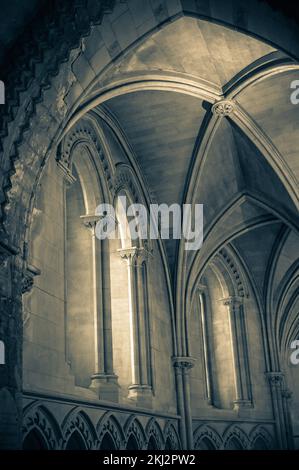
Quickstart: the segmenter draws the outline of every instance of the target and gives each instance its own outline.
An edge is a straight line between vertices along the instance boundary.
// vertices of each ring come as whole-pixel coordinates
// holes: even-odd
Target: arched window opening
[[[205,437],[200,440],[200,441],[198,449],[201,450],[215,450],[215,447],[210,439],[206,437]]]
[[[77,171],[75,165],[73,165],[73,174],[76,179],[74,183],[67,188],[66,193],[66,277],[65,281],[66,287],[66,331],[67,359],[70,363],[71,369],[75,377],[76,386],[89,387],[91,377],[94,372],[94,321],[92,305],[93,299],[92,284],[91,280],[92,274],[92,261],[91,239],[90,235],[82,223],[80,216],[86,212],[84,201],[82,185]]]
[[[221,409],[238,409],[252,406],[252,398],[247,341],[247,329],[244,304],[244,287],[239,296],[240,282],[240,276],[238,272],[239,285],[234,281],[232,275],[219,255],[216,255],[206,268],[197,287],[197,299],[191,319],[192,326],[189,330],[191,339],[191,345],[195,350],[194,355],[202,357],[202,365],[206,400],[208,404]],[[236,273],[235,265],[231,270]]]
[[[114,303],[113,295],[116,284],[127,288],[127,296],[122,291],[121,295],[126,303],[126,311],[121,315],[122,330],[126,324],[129,335],[130,356],[126,355],[129,359],[126,366],[130,371],[131,381],[126,385],[129,390],[128,398],[143,407],[151,406],[152,398],[152,387],[153,383],[151,362],[150,317],[148,294],[148,283],[147,274],[149,258],[147,249],[143,245],[140,239],[132,234],[132,226],[137,227],[133,218],[129,223],[127,214],[131,199],[124,190],[120,190],[115,200],[115,210],[121,247],[117,249],[119,259],[113,258],[111,262],[112,270],[112,281],[111,285],[112,295],[112,303]],[[118,311],[113,313],[114,330],[117,336],[123,334],[119,331],[120,313],[118,301]],[[123,352],[119,351],[122,356],[121,362],[124,363]],[[115,340],[115,350],[120,349]],[[115,295],[119,298],[119,290]],[[126,273],[122,270],[125,265]],[[120,263],[122,258],[122,268]]]
[[[115,443],[113,439],[110,434],[111,433],[106,432],[103,437],[101,442],[100,449],[101,450],[115,450],[116,448]]]
[[[23,444],[23,450],[47,450],[48,448],[47,444],[44,438],[40,432],[36,429],[32,429],[26,436],[24,439]]]
[[[127,441],[126,450],[137,450],[139,449],[138,444],[136,438],[132,433]]]
[[[86,446],[82,437],[78,431],[74,431],[70,437],[68,441],[66,446],[66,450],[86,450]]]
[[[260,436],[258,436],[255,440],[253,445],[252,448],[254,450],[268,450],[268,447],[264,439]]]
[[[93,155],[88,147],[78,145],[72,153],[72,173],[75,181],[66,188],[66,274],[65,278],[66,294],[67,356],[74,374],[76,386],[89,387],[102,399],[113,401],[118,401],[118,391],[117,378],[114,373],[113,366],[111,313],[110,283],[109,240],[99,240],[96,235],[96,227],[100,217],[96,215],[96,207],[103,202],[103,194],[101,180],[96,161],[98,155]]]
[[[235,380],[230,327],[230,321],[227,308],[221,300],[227,296],[222,280],[217,271],[209,267],[205,271],[204,275],[201,280],[201,287],[199,291],[198,304],[198,312],[194,319],[195,322],[197,317],[197,328],[193,328],[191,333],[194,337],[200,331],[198,338],[202,347],[202,351],[198,351],[198,355],[202,357],[205,377],[206,398],[209,404],[222,409],[231,409],[234,407],[235,393]],[[193,344],[196,344],[196,338],[193,338]],[[200,325],[198,329],[198,321]]]
[[[165,443],[165,450],[174,450],[172,444],[170,437],[168,436]]]
[[[225,447],[228,450],[242,450],[243,448],[241,442],[236,437],[231,437]]]
[[[157,450],[158,448],[158,446],[155,438],[153,437],[155,436],[151,436],[148,442],[147,450]]]

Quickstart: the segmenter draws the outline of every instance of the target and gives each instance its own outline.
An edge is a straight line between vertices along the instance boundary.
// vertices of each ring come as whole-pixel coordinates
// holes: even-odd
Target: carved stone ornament
[[[185,370],[189,370],[194,367],[196,359],[190,356],[176,356],[172,358],[173,366],[176,368]]]
[[[32,289],[34,281],[34,277],[41,274],[41,271],[37,268],[36,267],[31,265],[27,265],[27,267],[23,276],[22,283],[22,294],[28,293]]]
[[[282,372],[270,372],[266,373],[267,378],[271,387],[277,388],[281,388],[283,384],[284,378],[284,376]]]
[[[152,256],[152,251],[147,249],[143,247],[130,247],[126,248],[121,248],[117,250],[122,259],[128,263],[130,265],[141,266],[143,262],[148,260],[149,256]]]
[[[233,113],[235,109],[235,105],[232,101],[228,100],[223,100],[216,102],[212,107],[212,113],[218,116],[223,117],[229,116],[229,115]]]

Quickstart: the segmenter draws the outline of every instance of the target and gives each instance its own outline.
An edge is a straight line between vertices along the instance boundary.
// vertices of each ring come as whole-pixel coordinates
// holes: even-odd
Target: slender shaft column
[[[71,171],[69,167],[65,165],[62,161],[58,160],[57,165],[62,177],[63,191],[63,208],[64,230],[64,292],[64,343],[65,357],[66,363],[70,365],[69,348],[68,336],[67,332],[68,328],[67,305],[67,191],[70,187],[76,180]]]
[[[178,412],[180,416],[180,436],[182,448],[183,450],[187,449],[187,441],[186,424],[185,411],[184,394],[183,379],[182,375],[183,375],[181,366],[177,361],[176,363],[176,358],[173,358],[173,364],[175,372],[176,385],[177,397]]]
[[[211,365],[210,361],[212,356],[210,350],[210,345],[208,331],[208,326],[206,306],[205,297],[206,286],[200,285],[198,288],[199,297],[200,311],[202,330],[203,351],[204,357],[205,376],[207,400],[209,405],[213,405],[213,383],[212,376]]]
[[[252,401],[250,381],[247,344],[243,303],[243,299],[240,297],[230,297],[221,301],[228,307],[231,334],[234,370],[235,380],[236,398],[234,402],[235,409],[240,410],[241,408],[252,407]]]
[[[184,445],[184,449],[193,449],[193,436],[192,413],[191,405],[190,384],[190,370],[194,365],[195,359],[189,356],[187,357],[173,357],[173,365],[175,369],[176,373],[176,377],[179,379],[178,384],[179,385],[178,392],[178,399],[179,411],[181,411],[181,417],[182,445]],[[181,386],[183,393],[183,400],[181,396]],[[183,406],[181,402],[183,401]]]
[[[152,367],[151,360],[150,327],[149,316],[148,297],[147,274],[147,254],[144,249],[143,252],[136,257],[135,260],[137,283],[136,287],[137,293],[138,309],[137,307],[140,340],[140,367],[141,383],[144,385],[152,386]]]
[[[147,294],[146,275],[145,270],[148,257],[148,252],[143,248],[132,247],[118,250],[122,258],[126,262],[128,273],[129,299],[130,329],[131,359],[132,383],[129,389],[129,398],[135,401],[141,406],[150,407],[152,399],[151,366],[150,353],[150,340],[149,315],[147,299]]]
[[[111,364],[111,360],[106,359],[107,350],[106,346],[111,342],[106,336],[111,333],[109,329],[105,328],[105,317],[103,297],[103,284],[102,261],[102,254],[101,243],[96,236],[96,225],[101,216],[92,215],[80,216],[84,224],[90,230],[91,236],[92,264],[92,280],[94,331],[94,367],[95,371],[91,378],[91,388],[96,390],[99,394],[100,398],[112,401],[118,401],[118,394],[117,377],[112,371],[107,369],[107,364]]]
[[[286,429],[287,439],[288,445],[288,449],[294,449],[294,443],[293,430],[292,421],[290,413],[290,401],[292,397],[292,393],[289,389],[285,388],[282,393],[283,403],[284,412]]]
[[[282,449],[287,449],[291,447],[288,436],[290,430],[288,424],[288,416],[286,412],[285,394],[284,381],[284,376],[282,372],[268,372],[266,374],[270,387],[272,399],[274,419],[275,419],[276,431],[279,447]]]

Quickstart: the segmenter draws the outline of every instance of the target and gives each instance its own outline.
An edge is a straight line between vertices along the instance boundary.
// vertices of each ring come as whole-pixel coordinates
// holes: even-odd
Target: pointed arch
[[[46,444],[48,449],[53,450],[58,449],[60,446],[62,438],[62,432],[60,427],[51,412],[47,409],[45,405],[38,401],[39,402],[34,402],[26,407],[24,411],[23,424],[22,433],[23,431],[23,440],[25,441],[28,435],[32,432],[37,432],[36,436],[40,436]]]
[[[220,449],[222,445],[222,440],[219,434],[209,425],[203,424],[196,429],[194,433],[194,449],[199,450],[203,448],[211,449]],[[209,446],[210,443],[210,448]]]
[[[44,436],[38,428],[34,427],[26,435],[23,439],[23,443],[22,448],[24,450],[48,450],[49,448]]]
[[[165,447],[166,449],[166,444],[169,450],[179,450],[181,449],[181,445],[178,433],[174,425],[171,421],[168,420],[165,425],[163,433],[165,443]]]
[[[270,450],[274,448],[274,442],[273,437],[268,430],[264,427],[260,425],[256,425],[251,431],[249,437],[250,443],[250,447],[251,449],[262,450]]]
[[[107,412],[102,416],[97,425],[96,429],[100,446],[105,435],[108,433],[114,441],[116,449],[120,449],[123,447],[125,440],[125,435],[121,425],[115,416],[112,412]]]
[[[147,445],[148,445],[151,438],[153,438],[156,444],[156,449],[164,449],[165,444],[163,434],[161,428],[159,424],[155,418],[151,418],[147,424],[146,427],[145,431],[147,438]]]
[[[97,441],[97,435],[95,429],[91,420],[87,414],[79,407],[75,407],[68,413],[64,419],[62,424],[63,444],[63,448],[66,448],[68,442],[71,435],[75,432],[79,434],[85,445],[86,449],[92,449],[96,447]]]
[[[140,449],[144,449],[146,441],[146,434],[140,422],[136,416],[132,415],[128,419],[125,424],[124,428],[125,438],[125,445],[127,446],[130,441],[130,438],[132,441],[132,435],[136,442],[139,450]]]
[[[236,424],[231,424],[226,430],[223,435],[223,448],[226,449],[232,449],[230,450],[237,449],[235,450],[244,449],[248,449],[250,444],[250,441],[246,433],[240,427],[235,425]]]

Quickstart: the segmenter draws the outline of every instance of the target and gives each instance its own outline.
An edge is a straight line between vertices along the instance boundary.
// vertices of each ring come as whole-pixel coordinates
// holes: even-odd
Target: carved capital
[[[224,306],[228,306],[230,308],[236,308],[243,304],[243,298],[238,296],[229,296],[229,297],[222,299],[219,300]]]
[[[117,250],[120,255],[122,259],[126,261],[128,265],[139,267],[142,266],[143,262],[147,261],[149,256],[151,255],[151,252],[150,252],[143,247],[130,247],[126,248],[122,248]]]
[[[194,367],[196,360],[196,359],[190,356],[174,356],[172,359],[172,361],[174,368],[184,372],[187,371],[187,372],[192,368]]]
[[[28,292],[32,289],[34,282],[34,277],[38,275],[40,275],[41,271],[37,268],[36,267],[31,265],[27,265],[27,267],[23,276],[21,290],[22,294],[24,294]]]
[[[281,388],[283,384],[284,378],[284,374],[281,372],[268,372],[267,371],[266,376],[271,387],[276,388]]]
[[[93,215],[84,215],[80,216],[80,218],[82,221],[85,227],[89,229],[94,233],[97,222],[100,221],[101,217],[99,215],[95,215],[91,214]]]
[[[228,116],[233,113],[235,109],[235,103],[229,100],[221,100],[217,102],[212,106],[212,113],[215,115],[219,116],[224,117]]]
[[[196,288],[198,293],[200,294],[204,294],[207,290],[208,289],[206,285],[200,284],[198,284]]]

